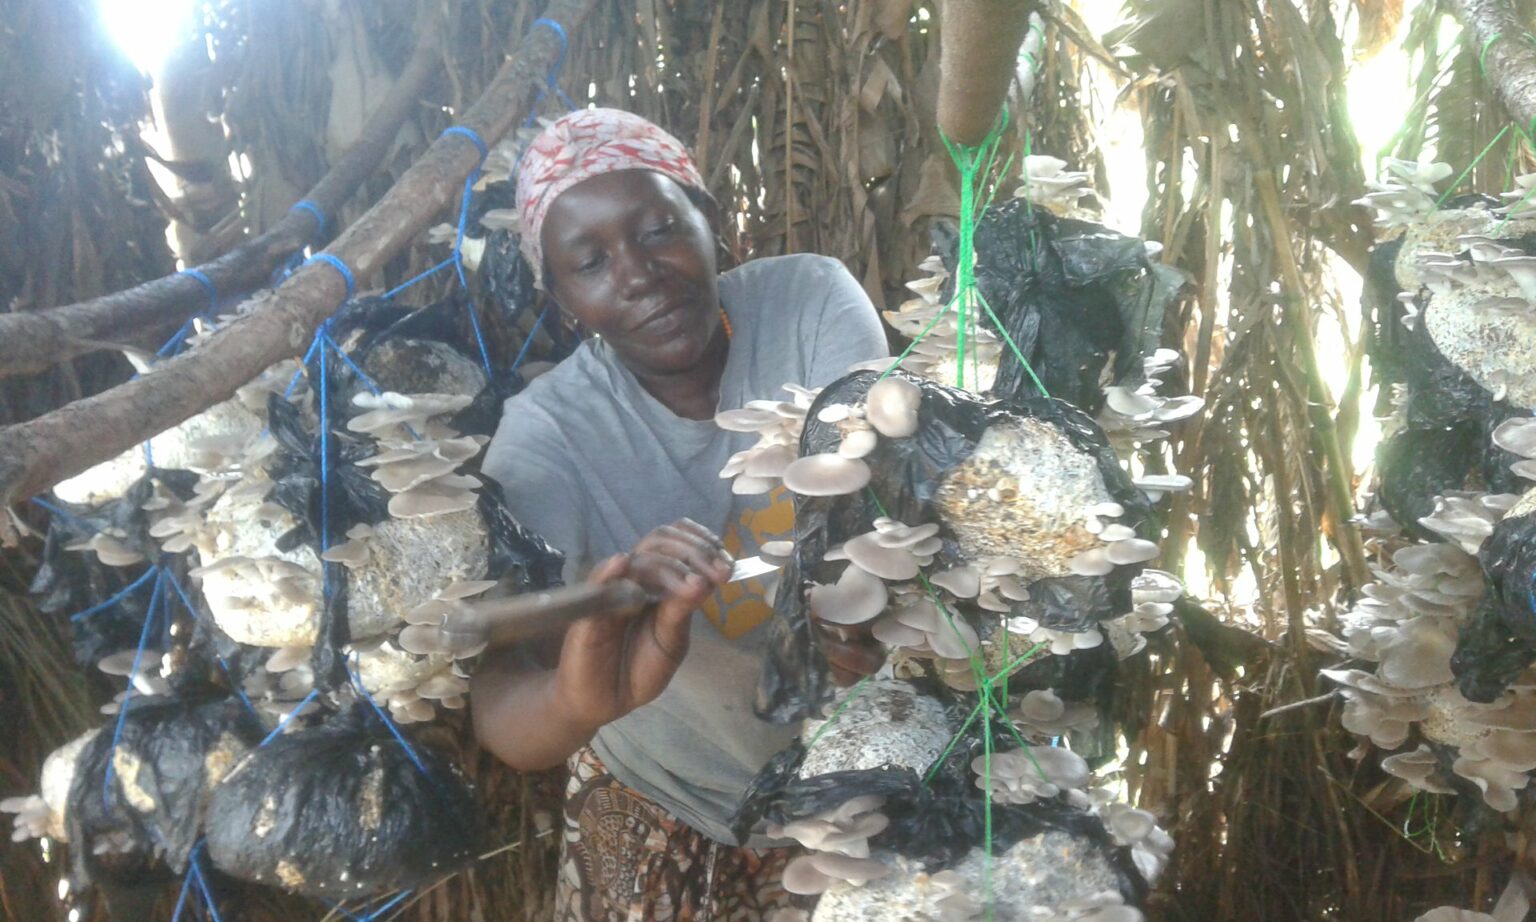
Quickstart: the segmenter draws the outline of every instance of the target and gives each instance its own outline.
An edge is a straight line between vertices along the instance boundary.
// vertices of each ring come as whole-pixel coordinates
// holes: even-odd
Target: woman
[[[596,337],[508,402],[483,468],[502,484],[512,513],[568,555],[567,577],[601,581],[626,577],[643,584],[660,602],[635,617],[599,613],[576,624],[544,655],[502,655],[478,669],[471,693],[481,743],[513,767],[534,771],[570,761],[557,916],[562,919],[757,919],[790,904],[778,881],[789,852],[766,841],[736,842],[727,825],[753,776],[798,730],[759,721],[752,706],[770,609],[764,581],[727,582],[734,557],[755,554],[763,542],[792,537],[793,509],[786,495],[736,496],[717,472],[754,437],[722,431],[711,422],[717,410],[782,395],[782,384],[822,387],[853,364],[888,354],[879,319],[864,292],[838,262],[804,254],[759,260],[721,275],[716,268],[717,211],[683,145],[654,125],[628,113],[597,109],[565,115],[534,142],[520,165],[517,190],[525,252],[556,302]],[[868,674],[881,659],[868,645],[827,636],[829,658],[843,674]]]

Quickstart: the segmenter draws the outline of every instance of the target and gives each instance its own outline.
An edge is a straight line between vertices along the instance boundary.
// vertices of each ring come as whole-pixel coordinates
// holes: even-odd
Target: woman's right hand
[[[597,583],[626,578],[636,581],[657,601],[634,613],[598,613],[575,622],[564,635],[552,688],[560,714],[591,732],[657,698],[669,683],[687,654],[692,613],[729,577],[733,562],[718,538],[698,523],[685,519],[648,533],[630,553],[605,560],[588,576],[588,582]]]

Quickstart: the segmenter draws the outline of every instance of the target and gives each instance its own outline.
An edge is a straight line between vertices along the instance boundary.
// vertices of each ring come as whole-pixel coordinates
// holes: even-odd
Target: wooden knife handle
[[[483,643],[492,648],[508,645],[560,630],[576,620],[589,615],[635,612],[650,602],[645,591],[632,580],[620,579],[598,584],[585,584],[535,592],[504,598],[463,603],[445,617],[441,630],[445,639],[454,648],[470,647]]]

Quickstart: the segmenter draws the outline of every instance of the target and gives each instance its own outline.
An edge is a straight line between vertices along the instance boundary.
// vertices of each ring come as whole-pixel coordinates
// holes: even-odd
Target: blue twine
[[[448,258],[399,285],[385,292],[383,297],[389,299],[442,270],[456,263],[455,256],[451,255]]]
[[[341,914],[354,922],[369,922],[366,918],[355,914],[349,910],[340,902],[322,898],[322,902],[329,906],[332,910]]]
[[[541,17],[533,22],[530,30],[542,25],[552,30],[559,39],[560,48],[555,61],[546,75],[545,86],[540,87],[521,128],[527,129],[536,123],[539,108],[551,89],[569,112],[579,108],[576,104],[559,86],[558,76],[563,66],[569,45],[566,33],[560,23],[548,18]],[[513,174],[517,172],[526,150],[520,150],[513,166]]]
[[[119,603],[139,588],[159,571],[159,566],[152,565],[146,571],[127,586],[106,600],[68,617],[72,622],[86,619]]]
[[[193,878],[190,868],[186,875],[177,900],[172,918],[172,922],[179,922],[187,902],[188,894]]]
[[[198,318],[206,318],[208,314],[217,308],[219,299],[216,287],[210,278],[200,269],[194,268],[180,271],[177,275],[189,277],[197,281],[207,291],[209,302],[207,307],[188,318],[166,342],[157,350],[156,355],[163,357],[179,353],[184,346],[186,337],[191,333]]]
[[[461,125],[455,125],[444,130],[439,137],[446,137],[452,135],[464,136],[471,141],[479,151],[480,159],[477,166],[482,165],[489,154],[488,146],[481,136],[472,129]]]
[[[453,126],[443,131],[442,136],[457,135],[465,137],[474,143],[480,154],[480,160],[465,178],[458,215],[455,238],[450,256],[442,262],[422,272],[385,293],[384,298],[390,298],[435,274],[451,264],[454,268],[461,288],[468,288],[468,282],[463,263],[463,243],[467,235],[467,226],[473,194],[473,188],[480,175],[480,168],[489,153],[489,149],[485,142],[474,130],[464,126]],[[472,301],[467,301],[466,305],[483,366],[488,376],[493,376],[488,350],[482,329]]]
[[[362,684],[360,677],[354,665],[349,671],[354,685],[360,696],[367,702],[384,725],[400,745],[408,757],[423,776],[428,776],[428,771],[413,748],[401,733],[393,720],[384,712]],[[354,654],[354,664],[357,659]]]
[[[301,360],[300,367],[294,374],[283,394],[285,399],[289,398],[304,372],[304,368],[313,360],[315,351],[321,347],[322,342],[318,335],[312,340],[310,346]]]
[[[192,851],[189,861],[191,871],[203,896],[205,904],[214,922],[222,922],[210,887],[198,861],[198,853],[203,844],[199,843]]]
[[[345,300],[351,300],[355,292],[355,281],[351,271],[342,260],[332,254],[326,253],[319,253],[304,261],[303,266],[318,263],[323,263],[332,267],[341,275],[345,282],[346,288]]]
[[[511,367],[514,372],[520,367],[528,353],[535,337],[550,309],[547,304],[545,309],[538,315]]]
[[[289,256],[286,261],[275,268],[270,280],[270,287],[276,288],[304,263],[305,259],[306,247],[301,247]]]
[[[362,922],[373,922],[381,917],[387,912],[393,909],[411,895],[412,890],[406,890],[391,899],[382,906],[375,910],[371,910]]]
[[[354,361],[335,341],[328,333],[322,330],[318,335],[324,339],[325,343],[343,362],[371,393],[377,396],[383,394],[377,383],[358,366]]]
[[[217,289],[210,277],[199,268],[193,268],[179,271],[178,275],[189,277],[199,282],[208,293],[209,301],[208,310],[214,309],[219,302]]]
[[[286,715],[282,718],[270,733],[258,744],[257,748],[264,748],[282,733],[284,729],[319,693],[319,689],[315,688],[296,706]]]
[[[330,549],[329,532],[329,449],[327,352],[323,347],[318,357],[320,385],[319,391],[320,465],[321,538],[320,547],[321,554]],[[328,604],[330,595],[329,576],[331,567],[322,560],[324,598]],[[321,337],[326,336],[322,330]]]
[[[462,259],[462,245],[466,235],[469,211],[473,193],[473,186],[479,175],[478,165],[465,179],[454,247],[451,256],[461,287],[468,287]],[[466,304],[484,368],[489,378],[494,376],[491,366],[485,341],[472,300],[466,299]]]
[[[402,891],[375,909],[364,910],[365,915],[358,915],[347,909],[343,903],[329,900],[324,901],[334,910],[357,922],[374,922],[393,909],[410,896],[413,891],[408,889]]]
[[[557,57],[546,76],[547,87],[553,90],[570,111],[579,108],[558,85],[558,76],[563,66],[569,47],[568,37],[562,25],[556,21],[548,18],[540,17],[533,22],[531,28],[543,25],[552,30],[559,39],[560,47]],[[542,100],[545,91],[541,90],[539,97],[535,104]]]
[[[103,801],[105,805],[111,805],[111,785],[114,775],[114,759],[125,725],[131,699],[134,693],[134,681],[138,675],[144,653],[159,604],[163,594],[163,579],[157,578],[148,608],[133,662],[131,666],[124,698],[119,707],[119,711],[112,738],[103,781]],[[161,568],[157,566],[151,569],[158,574]]]
[[[65,509],[38,497],[33,496],[30,501],[54,516],[65,518],[94,533],[97,529],[79,516]]]
[[[489,358],[488,351],[478,318],[478,314],[473,301],[466,301],[466,306],[482,361],[483,366],[489,378],[494,376]]]
[[[315,237],[323,235],[327,225],[327,217],[319,205],[312,200],[306,198],[300,200],[290,207],[290,211],[305,211],[312,215],[317,225]]]

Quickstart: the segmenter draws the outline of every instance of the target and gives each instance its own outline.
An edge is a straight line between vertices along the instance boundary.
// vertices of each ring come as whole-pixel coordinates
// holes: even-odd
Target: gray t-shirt
[[[711,421],[679,418],[645,391],[604,342],[594,339],[509,401],[482,467],[502,484],[513,516],[567,554],[567,578],[594,562],[631,549],[648,531],[688,517],[715,531],[737,558],[756,554],[762,542],[793,537],[793,501],[781,488],[768,495],[738,496],[718,473],[732,454],[755,443],[755,435],[722,431]],[[798,728],[760,722],[752,709],[771,607],[764,599],[771,587],[764,579],[728,584],[694,618],[689,653],[660,698],[599,730],[592,747],[616,777],[714,840],[735,842],[727,825],[756,771],[794,738]],[[734,332],[720,388],[720,409],[736,408],[753,399],[787,399],[783,383],[820,387],[842,376],[851,364],[888,355],[883,328],[867,296],[839,261],[812,254],[759,259],[720,276],[719,293]]]

